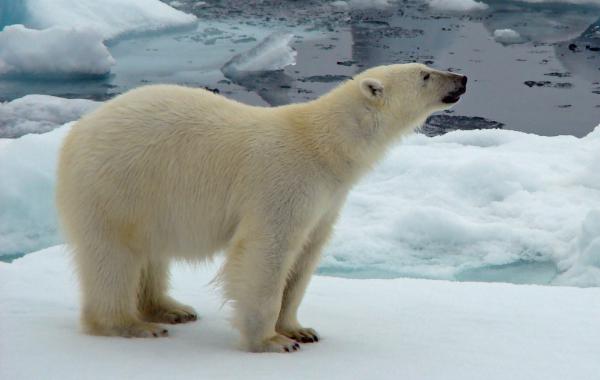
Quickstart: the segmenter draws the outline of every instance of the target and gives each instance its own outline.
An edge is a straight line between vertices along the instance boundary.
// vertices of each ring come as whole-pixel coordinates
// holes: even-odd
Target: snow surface
[[[92,29],[102,35],[103,39],[112,39],[125,34],[149,32],[170,28],[188,26],[194,24],[197,20],[195,16],[177,10],[158,0],[25,0],[27,10],[27,24],[39,29],[58,26],[81,29]]]
[[[493,32],[493,36],[496,41],[505,44],[509,44],[520,43],[524,41],[519,33],[511,29],[498,29]]]
[[[474,0],[428,0],[429,6],[434,9],[442,11],[451,11],[458,12],[462,11],[466,12],[475,11],[479,11],[487,9],[488,5],[482,2]]]
[[[83,115],[97,108],[102,103],[85,99],[69,99],[46,95],[27,95],[27,96],[8,102],[0,103],[0,138],[13,138],[20,137],[29,133],[44,133],[54,129],[70,121],[77,120]]]
[[[280,70],[287,66],[296,64],[296,57],[297,53],[290,45],[294,35],[290,33],[280,32],[274,32],[265,38],[249,50],[236,55],[233,58],[223,65],[222,70],[226,76],[238,76],[248,72],[252,72]]]
[[[600,126],[587,136],[580,139],[570,136],[545,137],[506,130],[457,131],[433,138],[415,134],[394,148],[385,160],[352,191],[319,269],[320,273],[338,276],[369,278],[409,277],[457,280],[479,280],[590,286],[600,286],[600,264],[596,250],[600,229],[597,215],[600,208]],[[0,139],[0,177],[4,180],[0,190],[0,255],[15,255],[29,252],[59,243],[53,199],[54,175],[57,152],[69,124],[41,135],[28,135],[18,139]]]
[[[300,321],[318,330],[322,337],[320,343],[302,345],[301,351],[290,354],[250,354],[237,349],[238,335],[228,324],[229,307],[221,307],[221,297],[207,284],[217,271],[215,265],[197,268],[179,264],[173,267],[173,297],[198,309],[202,320],[191,324],[169,326],[170,337],[157,339],[127,339],[116,337],[94,337],[81,334],[78,325],[79,301],[75,276],[63,245],[29,255],[10,264],[0,263],[0,378],[5,379],[246,379],[441,379],[534,380],[595,379],[600,371],[597,354],[600,350],[600,289],[587,289],[402,279],[390,280],[352,280],[314,276],[300,310]]]
[[[80,29],[61,27],[53,27],[42,30],[29,29],[19,24],[5,27],[0,33],[0,76],[31,74],[38,76],[74,76],[91,75],[95,76],[107,74],[115,61],[104,44],[102,36],[98,33],[91,29]]]

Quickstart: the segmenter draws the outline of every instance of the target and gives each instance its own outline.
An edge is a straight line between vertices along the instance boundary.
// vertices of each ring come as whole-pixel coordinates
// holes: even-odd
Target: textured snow
[[[385,160],[351,192],[319,269],[320,273],[345,277],[377,278],[408,277],[460,280],[475,280],[591,286],[600,286],[600,261],[597,256],[600,202],[600,126],[583,139],[570,136],[545,137],[506,130],[458,131],[432,138],[414,134],[392,149]],[[69,128],[68,124],[48,133],[37,135],[27,135],[17,139],[0,139],[0,176],[3,180],[0,190],[0,255],[9,256],[26,253],[59,243],[53,199],[54,176],[57,152],[62,139]],[[40,111],[49,107],[47,99],[39,105]],[[82,110],[75,106],[75,113]]]
[[[434,9],[444,11],[453,11],[457,12],[464,11],[464,12],[484,10],[488,8],[488,5],[480,1],[470,0],[428,0],[429,6]]]
[[[296,57],[297,53],[290,45],[294,35],[290,33],[279,32],[275,32],[265,38],[249,50],[236,55],[222,67],[223,73],[228,76],[238,76],[250,72],[280,70],[287,66],[296,64]]]
[[[27,95],[27,96],[8,102],[0,103],[0,138],[14,138],[22,136],[29,133],[44,133],[54,129],[70,121],[76,120],[86,113],[97,107],[102,103],[84,99],[69,99],[46,95]]]
[[[600,126],[581,140],[571,136],[544,137],[505,130],[456,131],[439,137],[412,136],[392,151],[381,165],[352,191],[320,268],[321,273],[352,277],[418,277],[457,280],[493,280],[517,282],[557,283],[584,286],[600,286],[597,262],[593,260],[577,260],[587,249],[593,239],[600,236],[600,228],[590,221],[600,208]],[[568,272],[577,261],[582,269],[576,279]]]
[[[79,330],[79,307],[77,285],[69,257],[61,245],[25,257],[10,264],[0,263],[0,378],[5,379],[266,379],[443,379],[532,380],[595,379],[600,371],[597,355],[600,350],[600,289],[592,289],[400,279],[390,280],[352,280],[314,276],[300,309],[299,320],[320,332],[322,339],[316,344],[304,344],[299,352],[291,354],[250,354],[237,349],[238,333],[229,326],[230,308],[221,306],[220,294],[207,284],[217,271],[215,266],[197,268],[181,264],[173,267],[172,296],[196,308],[202,318],[197,322],[184,325],[168,326],[170,337],[157,339],[132,339],[85,336]]]
[[[505,44],[510,44],[519,43],[523,41],[523,40],[519,33],[511,29],[498,29],[493,32],[493,36],[496,41]]]
[[[158,0],[104,0],[100,1],[92,0],[25,0],[27,9],[27,24],[37,28],[48,28],[54,26],[61,26],[69,28],[86,29],[91,29],[102,35],[103,39],[111,39],[124,34],[147,32],[176,27],[188,26],[196,22],[196,17],[177,10]]]
[[[53,27],[42,30],[29,29],[21,25],[11,25],[5,27],[0,33],[0,76],[9,75],[63,76],[102,75],[108,73],[115,61],[104,44],[102,36],[98,33],[90,29],[77,29],[65,27]]]

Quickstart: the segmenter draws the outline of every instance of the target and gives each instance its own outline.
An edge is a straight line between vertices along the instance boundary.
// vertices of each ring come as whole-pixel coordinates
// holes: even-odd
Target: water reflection
[[[405,0],[385,9],[357,9],[339,12],[323,1],[247,3],[240,0],[223,0],[218,5],[210,3],[196,11],[201,20],[199,30],[138,37],[112,43],[109,50],[118,62],[110,76],[96,80],[56,81],[0,79],[0,101],[35,93],[103,100],[134,87],[149,83],[173,83],[218,89],[224,95],[249,103],[273,106],[312,99],[331,89],[339,81],[365,68],[383,64],[419,61],[437,68],[467,72],[471,78],[468,96],[454,108],[455,115],[481,117],[509,128],[547,135],[564,134],[585,135],[600,121],[599,68],[600,52],[594,50],[597,46],[598,8],[588,6],[526,3],[510,1],[490,0],[488,11],[469,15],[457,14],[447,15],[429,10],[421,0]],[[249,48],[271,31],[284,28],[300,37],[292,45],[298,50],[298,64],[278,71],[256,73],[242,77],[224,76],[219,67],[235,54]],[[517,45],[504,46],[495,42],[491,36],[495,29],[514,29],[529,42]],[[183,9],[195,9],[191,1],[184,1]],[[18,3],[0,0],[0,7]],[[11,5],[13,15],[19,12],[18,7]],[[531,82],[550,85],[527,86]]]

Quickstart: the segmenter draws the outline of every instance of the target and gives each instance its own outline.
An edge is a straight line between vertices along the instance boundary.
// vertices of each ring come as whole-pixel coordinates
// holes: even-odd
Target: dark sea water
[[[33,92],[76,98],[107,99],[134,87],[151,83],[173,83],[206,87],[241,101],[258,105],[277,105],[313,99],[327,91],[341,81],[366,68],[383,64],[421,61],[436,68],[464,73],[470,77],[468,95],[444,118],[435,120],[427,131],[432,135],[456,128],[500,127],[545,135],[569,134],[583,137],[600,122],[600,8],[592,6],[533,4],[508,1],[488,1],[489,9],[478,13],[442,13],[434,11],[421,1],[399,1],[389,7],[364,9],[343,9],[322,1],[254,1],[226,0],[203,3],[178,1],[178,9],[198,16],[200,22],[196,28],[119,39],[107,43],[117,62],[109,76],[98,78],[65,80],[18,78],[0,80],[0,100],[7,101]],[[275,72],[267,72],[235,81],[225,78],[219,68],[235,54],[250,48],[276,29],[294,33],[293,48],[297,50],[297,64]],[[511,28],[521,35],[523,43],[506,45],[494,40],[493,30]]]

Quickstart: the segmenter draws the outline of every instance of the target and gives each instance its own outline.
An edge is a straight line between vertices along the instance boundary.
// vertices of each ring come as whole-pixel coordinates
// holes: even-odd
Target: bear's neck
[[[386,136],[384,132],[389,129],[382,125],[383,121],[378,118],[378,113],[365,107],[363,96],[352,84],[347,82],[338,87],[327,94],[311,102],[287,106],[292,116],[293,131],[314,154],[325,167],[335,176],[336,180],[350,185],[355,182],[382,157],[386,149],[395,140],[390,136]]]

